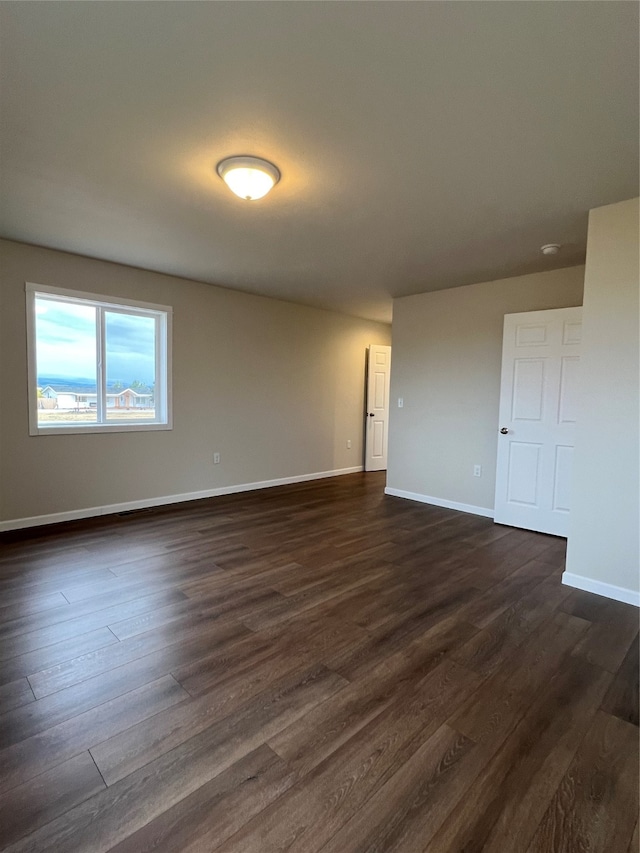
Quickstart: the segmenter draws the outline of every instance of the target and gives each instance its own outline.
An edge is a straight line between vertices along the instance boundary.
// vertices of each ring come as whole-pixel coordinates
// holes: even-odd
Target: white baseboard
[[[493,509],[451,501],[435,497],[393,488],[385,487],[385,494],[450,509],[491,518],[495,517]]]
[[[594,580],[589,578],[565,571],[562,576],[562,583],[568,586],[595,594],[618,601],[640,607],[640,592],[635,591],[610,584]]]
[[[99,506],[4,521],[0,522],[0,532],[8,531],[124,512],[195,500],[256,490],[361,472],[363,465],[346,468],[243,484],[233,485],[187,493],[149,498],[109,505]]]

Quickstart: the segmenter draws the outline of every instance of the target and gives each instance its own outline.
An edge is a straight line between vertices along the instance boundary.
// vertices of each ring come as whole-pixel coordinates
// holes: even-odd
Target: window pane
[[[92,306],[54,300],[36,296],[35,308],[38,426],[54,426],[96,423],[96,309]]]
[[[171,320],[171,309],[164,306],[136,305],[123,299],[86,294],[43,286],[26,284],[29,319],[30,358],[34,371],[29,376],[29,428],[31,434],[59,432],[114,431],[137,429],[171,429],[171,414],[167,409],[170,344],[166,336]],[[32,381],[37,380],[37,394]]]
[[[106,421],[128,421],[132,422],[154,420],[156,416],[155,409],[156,325],[154,317],[114,312],[105,310],[106,373]]]

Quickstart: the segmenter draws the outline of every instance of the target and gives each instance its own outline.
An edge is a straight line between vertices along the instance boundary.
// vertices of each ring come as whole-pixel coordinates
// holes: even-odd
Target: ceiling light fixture
[[[276,166],[265,160],[250,156],[235,156],[220,161],[217,166],[217,173],[237,196],[246,200],[256,200],[265,196],[280,179],[280,173]]]
[[[558,244],[544,244],[540,249],[541,253],[546,256],[551,256],[556,255],[559,253],[561,246]]]

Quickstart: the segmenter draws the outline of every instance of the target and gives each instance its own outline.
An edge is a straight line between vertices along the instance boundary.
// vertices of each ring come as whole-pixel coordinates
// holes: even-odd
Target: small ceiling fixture
[[[246,200],[256,200],[265,196],[280,179],[280,173],[276,166],[265,160],[250,156],[234,156],[220,161],[217,166],[217,173],[237,196]]]
[[[540,249],[541,253],[546,256],[550,256],[557,255],[562,247],[558,244],[544,244]]]

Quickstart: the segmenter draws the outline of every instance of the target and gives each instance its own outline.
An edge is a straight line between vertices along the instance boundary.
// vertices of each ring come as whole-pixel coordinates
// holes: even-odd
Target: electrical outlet
[[[473,476],[476,477],[481,477],[482,475],[482,466],[478,464],[475,464],[473,470]]]
[[[220,462],[221,456],[220,458],[220,453],[216,452],[213,455],[213,463],[215,464],[219,464]]]
[[[352,443],[350,439],[346,441],[346,445],[347,449],[351,449],[352,445]]]
[[[403,397],[399,397],[398,400],[398,408],[403,408],[404,402]]]

